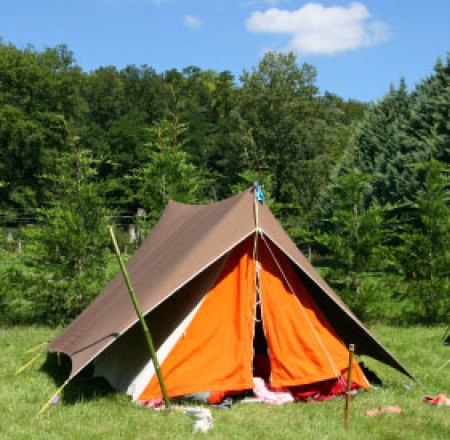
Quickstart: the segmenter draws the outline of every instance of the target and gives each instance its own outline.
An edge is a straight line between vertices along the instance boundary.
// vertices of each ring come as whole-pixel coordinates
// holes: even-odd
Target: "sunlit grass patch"
[[[344,398],[338,398],[332,401],[278,406],[242,403],[235,404],[231,410],[212,409],[215,427],[206,436],[213,439],[344,439],[445,439],[450,437],[450,408],[439,408],[423,402],[423,395],[450,394],[450,365],[439,369],[450,357],[450,347],[443,345],[441,339],[445,329],[441,327],[429,328],[395,328],[378,325],[373,327],[373,333],[416,377],[420,383],[411,384],[411,380],[388,367],[369,358],[363,360],[383,380],[384,386],[352,396],[349,431],[344,429]],[[56,356],[43,355],[33,365],[20,375],[15,375],[15,370],[35,354],[25,353],[27,349],[52,338],[59,330],[41,327],[0,327],[0,439],[140,439],[145,440],[190,438],[192,427],[191,420],[180,412],[166,413],[139,407],[131,402],[128,397],[111,389],[102,380],[90,378],[88,374],[83,374],[68,385],[60,402],[51,406],[43,415],[37,415],[40,409],[64,379],[68,366],[64,361],[58,366]],[[394,405],[402,407],[402,414],[384,414],[374,417],[366,417],[365,412],[370,409]]]

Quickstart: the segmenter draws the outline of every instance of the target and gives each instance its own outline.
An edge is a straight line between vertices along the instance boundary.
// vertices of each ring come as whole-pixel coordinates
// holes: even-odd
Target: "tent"
[[[171,397],[207,391],[245,390],[253,387],[252,369],[257,355],[266,356],[270,364],[270,382],[273,387],[304,386],[346,376],[348,365],[348,344],[356,344],[356,353],[368,355],[411,377],[410,373],[378,342],[321,277],[291,240],[265,204],[257,199],[252,189],[211,205],[188,205],[171,201],[151,233],[127,264],[129,275],[149,326],[168,393]],[[105,377],[112,386],[127,393],[136,401],[160,397],[160,390],[144,337],[122,276],[118,274],[81,314],[58,336],[48,346],[46,350],[65,353],[71,360],[70,380],[89,364],[94,362],[96,374]],[[353,381],[363,389],[370,386],[359,367],[355,362]]]

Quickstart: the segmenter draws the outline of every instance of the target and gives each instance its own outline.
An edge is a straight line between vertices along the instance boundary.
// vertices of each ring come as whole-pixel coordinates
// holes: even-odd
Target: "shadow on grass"
[[[118,393],[116,392],[103,377],[93,377],[94,369],[92,365],[88,365],[76,376],[68,383],[61,395],[63,404],[74,404],[81,401],[93,400],[97,398]],[[59,361],[57,353],[48,353],[46,359],[40,370],[47,374],[53,379],[56,388],[60,388],[70,374],[71,366],[71,362],[68,356],[61,354]]]

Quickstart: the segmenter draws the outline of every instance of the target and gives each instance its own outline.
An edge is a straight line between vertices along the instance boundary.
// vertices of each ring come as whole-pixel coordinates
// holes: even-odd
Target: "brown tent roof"
[[[148,314],[167,298],[192,280],[207,285],[218,275],[221,265],[214,263],[258,229],[286,254],[296,266],[299,273],[311,286],[314,297],[344,342],[356,344],[357,353],[366,354],[397,369],[408,376],[413,377],[368,331],[320,276],[291,240],[265,204],[257,203],[258,222],[256,226],[254,194],[248,190],[230,198],[210,205],[186,205],[171,201],[150,235],[126,265],[144,314]],[[119,273],[88,307],[58,336],[49,345],[47,350],[66,353],[71,359],[72,365],[70,379],[138,321],[121,273]],[[208,273],[198,277],[206,268]]]

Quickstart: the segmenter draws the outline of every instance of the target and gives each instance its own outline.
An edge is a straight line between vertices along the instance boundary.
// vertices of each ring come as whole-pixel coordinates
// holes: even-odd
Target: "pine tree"
[[[395,89],[392,85],[389,93],[385,95],[381,101],[373,105],[368,109],[364,118],[357,128],[355,141],[358,146],[357,160],[360,171],[372,175],[373,196],[380,204],[395,203],[409,199],[410,195],[414,193],[417,188],[417,176],[409,165],[417,160],[417,151],[407,140],[406,130],[409,123],[413,98],[408,92],[404,80],[401,80],[399,88]]]
[[[52,185],[54,197],[47,207],[38,209],[38,223],[27,230],[25,268],[21,275],[21,281],[27,286],[26,297],[32,306],[35,320],[55,324],[68,321],[80,313],[104,285],[107,275],[106,270],[109,253],[107,227],[109,221],[102,197],[100,184],[96,182],[96,164],[90,151],[81,149],[76,145],[74,140],[69,136],[72,151],[62,154],[58,161],[58,174],[49,174],[43,177]]]
[[[407,130],[408,141],[412,148],[419,152],[419,159],[417,162],[429,160],[429,143],[430,133],[433,133],[433,157],[436,159],[445,163],[450,163],[450,122],[449,118],[450,98],[450,53],[447,53],[446,64],[439,58],[435,65],[433,74],[426,78],[416,86],[415,99],[411,107],[411,115]]]
[[[357,315],[367,320],[379,316],[373,316],[371,309],[376,302],[380,300],[377,290],[379,286],[378,278],[389,263],[386,243],[390,233],[390,228],[386,221],[386,213],[390,207],[384,207],[375,202],[369,202],[373,188],[369,176],[361,172],[357,167],[355,161],[355,151],[348,151],[344,159],[346,163],[346,171],[338,175],[328,189],[328,193],[325,197],[326,202],[326,209],[320,225],[322,231],[316,236],[316,240],[326,257],[325,262],[327,267],[325,276],[341,295]]]
[[[407,284],[406,289],[406,296],[413,304],[412,314],[414,318],[429,323],[442,322],[446,323],[450,317],[450,208],[450,185],[448,165],[434,158],[437,144],[437,134],[435,130],[428,140],[428,159],[421,163],[416,164],[415,168],[424,175],[424,183],[403,215],[405,228],[401,236],[401,245],[398,250],[399,259],[401,263]]]
[[[148,228],[158,219],[170,199],[186,203],[193,203],[203,201],[209,183],[196,166],[191,163],[187,153],[182,149],[186,141],[187,125],[178,122],[176,117],[171,121],[165,119],[156,123],[147,130],[149,141],[145,146],[142,163],[129,176],[129,180],[133,182],[138,191],[132,196],[138,206],[145,209],[148,214]]]

